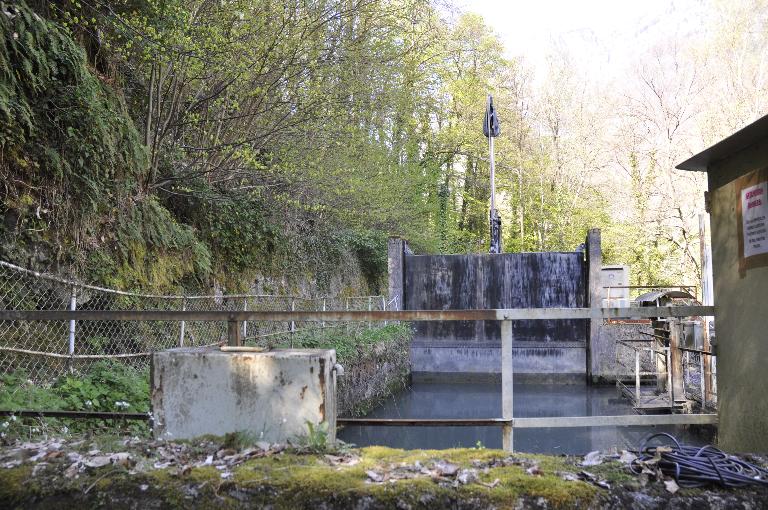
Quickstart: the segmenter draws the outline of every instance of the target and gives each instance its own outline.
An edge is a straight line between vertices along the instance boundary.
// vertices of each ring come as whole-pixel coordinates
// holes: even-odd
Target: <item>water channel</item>
[[[498,418],[501,414],[501,386],[499,382],[446,381],[434,382],[416,380],[408,389],[393,397],[367,416],[379,418]],[[535,453],[564,454],[584,454],[590,451],[635,448],[644,437],[654,432],[668,432],[687,444],[702,445],[713,442],[715,429],[711,427],[676,426],[599,427],[520,429],[514,430],[514,447],[516,451]],[[615,387],[516,382],[514,386],[514,416],[519,417],[593,416],[604,415],[626,415],[634,412],[628,401],[620,397]],[[502,448],[500,427],[391,427],[349,426],[339,432],[339,439],[360,446],[379,445],[407,449],[441,449],[457,447],[471,447]]]

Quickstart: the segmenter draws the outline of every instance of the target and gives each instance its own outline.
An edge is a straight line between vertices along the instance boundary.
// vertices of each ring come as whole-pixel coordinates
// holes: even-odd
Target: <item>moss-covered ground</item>
[[[613,507],[664,508],[673,502],[680,507],[697,507],[705,501],[748,503],[757,508],[768,499],[768,491],[750,490],[681,490],[672,496],[660,481],[637,480],[621,463],[614,461],[587,468],[604,487],[566,476],[587,469],[579,466],[580,458],[524,454],[484,449],[420,450],[408,451],[377,447],[328,452],[311,452],[294,449],[244,449],[239,454],[222,443],[209,438],[203,442],[173,445],[154,443],[145,448],[140,442],[130,442],[131,463],[112,463],[102,466],[71,470],[73,454],[65,451],[37,462],[28,460],[14,467],[0,467],[0,508],[102,507],[117,508],[267,508],[283,509],[306,508],[592,508]],[[77,443],[83,455],[93,455],[99,444]],[[172,457],[176,460],[169,467],[157,461]],[[198,460],[208,456],[207,464]]]

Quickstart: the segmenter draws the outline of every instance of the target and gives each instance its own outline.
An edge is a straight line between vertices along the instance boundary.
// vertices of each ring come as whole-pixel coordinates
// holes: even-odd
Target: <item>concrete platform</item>
[[[156,438],[171,439],[188,439],[207,434],[221,435],[232,432],[245,431],[253,435],[255,439],[275,443],[282,443],[308,433],[307,422],[318,424],[328,422],[328,439],[332,442],[335,438],[336,405],[335,400],[335,350],[276,350],[262,353],[246,352],[223,352],[216,348],[179,348],[155,353],[152,358],[151,379],[151,399],[154,421],[154,434]]]

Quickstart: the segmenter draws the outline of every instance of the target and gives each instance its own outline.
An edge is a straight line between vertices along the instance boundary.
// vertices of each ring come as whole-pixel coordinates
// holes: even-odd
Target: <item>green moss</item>
[[[21,505],[23,501],[39,492],[39,486],[31,476],[32,466],[28,464],[10,469],[0,469],[0,503],[4,503],[9,506]]]
[[[417,461],[426,467],[439,460],[456,464],[463,468],[475,467],[478,462],[489,465],[495,460],[506,459],[511,455],[504,451],[467,449],[407,451],[381,447],[370,447],[350,452],[360,457],[355,465],[333,465],[325,456],[289,451],[265,457],[252,459],[234,468],[232,478],[223,479],[219,470],[212,466],[198,467],[182,472],[176,467],[129,475],[127,471],[110,467],[87,471],[75,480],[53,477],[44,490],[37,484],[42,475],[32,478],[30,466],[0,471],[0,502],[9,506],[24,506],[33,499],[70,500],[76,498],[83,503],[109,504],[112,494],[138,502],[150,502],[170,508],[187,508],[192,500],[197,507],[251,507],[270,506],[278,509],[313,508],[324,505],[336,508],[354,508],[367,497],[383,507],[438,508],[459,506],[513,508],[523,500],[544,499],[550,508],[568,508],[586,506],[595,499],[597,489],[583,482],[566,482],[554,473],[574,468],[564,458],[529,455],[515,457],[528,464],[537,464],[544,473],[536,476],[526,473],[524,466],[516,465],[478,469],[479,482],[455,486],[448,480],[435,480],[426,475],[379,484],[370,482],[367,471],[388,472],[404,464],[411,465]],[[88,497],[81,495],[85,487],[91,487]]]

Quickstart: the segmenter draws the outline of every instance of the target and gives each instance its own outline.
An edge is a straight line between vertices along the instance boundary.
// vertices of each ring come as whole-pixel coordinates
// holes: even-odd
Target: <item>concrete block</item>
[[[207,434],[221,435],[238,431],[247,431],[260,440],[276,443],[282,443],[308,433],[307,421],[317,425],[324,421],[328,422],[329,442],[335,439],[336,406],[335,399],[335,350],[304,349],[278,350],[263,353],[245,352],[223,352],[216,348],[178,348],[155,353],[152,358],[151,381],[151,401],[154,418],[154,434],[156,438],[171,439],[188,439]]]

